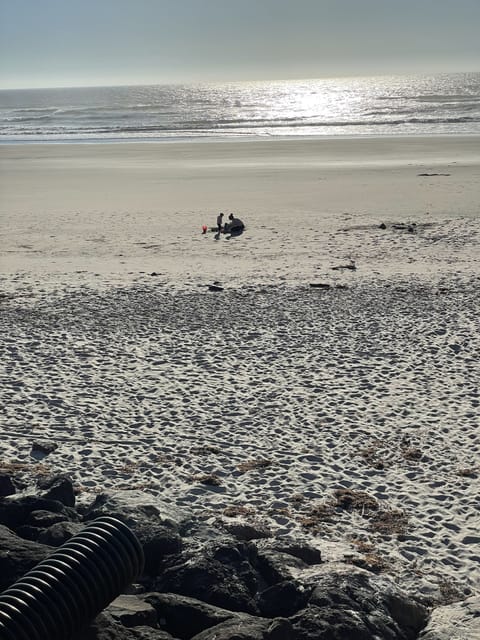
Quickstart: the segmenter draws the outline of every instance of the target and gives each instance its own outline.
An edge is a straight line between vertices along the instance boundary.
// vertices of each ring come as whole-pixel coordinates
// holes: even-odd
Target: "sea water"
[[[9,90],[0,90],[0,142],[63,141],[112,141],[157,140],[243,139],[258,137],[365,135],[480,134],[480,73],[329,79],[171,85]]]

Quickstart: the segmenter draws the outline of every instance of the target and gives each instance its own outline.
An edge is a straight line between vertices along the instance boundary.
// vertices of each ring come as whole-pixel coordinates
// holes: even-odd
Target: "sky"
[[[480,71],[480,0],[0,0],[0,88],[144,84],[302,78],[466,71]]]

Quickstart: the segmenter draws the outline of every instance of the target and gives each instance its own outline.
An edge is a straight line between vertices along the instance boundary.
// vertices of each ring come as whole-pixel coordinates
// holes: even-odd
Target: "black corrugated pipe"
[[[70,640],[73,633],[93,619],[133,581],[142,573],[144,562],[142,546],[132,531],[118,519],[106,516],[94,520],[0,595],[0,640]]]

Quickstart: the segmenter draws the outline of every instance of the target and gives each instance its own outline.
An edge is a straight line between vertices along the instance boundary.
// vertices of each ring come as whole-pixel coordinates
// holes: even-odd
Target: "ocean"
[[[275,137],[393,135],[480,134],[480,72],[423,76],[405,76],[201,84],[9,90],[0,90],[0,142],[47,142],[177,141],[211,139],[241,139]]]

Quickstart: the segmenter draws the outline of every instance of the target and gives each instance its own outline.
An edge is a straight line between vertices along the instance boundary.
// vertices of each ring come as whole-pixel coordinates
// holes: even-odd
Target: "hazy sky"
[[[0,0],[0,88],[179,82],[210,80],[270,79],[440,71],[480,71],[480,0]]]

